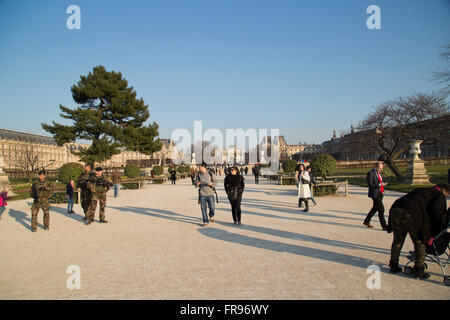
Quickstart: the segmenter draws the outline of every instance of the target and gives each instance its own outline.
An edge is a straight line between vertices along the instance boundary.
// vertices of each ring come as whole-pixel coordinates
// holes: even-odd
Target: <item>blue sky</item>
[[[427,0],[366,1],[362,0],[322,1],[209,0],[125,1],[66,1],[50,0],[46,1],[0,0],[0,127],[39,134],[47,134],[41,127],[41,123],[66,122],[59,117],[59,104],[75,108],[69,88],[97,65],[103,65],[109,70],[120,71],[150,107],[151,120],[160,124],[160,137],[167,138],[175,128],[193,129],[194,120],[203,120],[203,128],[279,129],[290,145],[300,142],[319,143],[330,138],[333,131],[349,130],[351,124],[357,124],[376,104],[395,97],[409,95],[417,91],[430,91],[440,86],[430,80],[433,72],[443,63],[439,56],[442,46],[450,42],[450,0]],[[81,8],[81,30],[68,30],[66,8],[73,3]],[[366,8],[373,3],[381,8],[381,30],[368,30]]]

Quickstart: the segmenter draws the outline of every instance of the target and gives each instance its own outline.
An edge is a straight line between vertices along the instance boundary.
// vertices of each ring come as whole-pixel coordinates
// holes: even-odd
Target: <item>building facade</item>
[[[73,154],[74,151],[79,151],[83,148],[89,147],[89,145],[74,142],[58,146],[55,140],[51,137],[27,133],[4,129],[0,129],[0,155],[4,160],[6,170],[24,171],[24,165],[33,163],[33,167],[38,169],[53,170],[57,170],[63,165],[70,162],[81,163],[79,157]],[[125,150],[100,164],[105,167],[124,167],[131,161],[144,162],[152,164],[170,163],[172,158],[172,152],[179,152],[171,139],[160,139],[162,143],[162,150],[151,155],[147,155],[137,152]]]

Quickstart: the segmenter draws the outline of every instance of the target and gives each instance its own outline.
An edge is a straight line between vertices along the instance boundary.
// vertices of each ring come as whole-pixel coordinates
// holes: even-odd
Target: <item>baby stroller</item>
[[[447,229],[438,234],[431,243],[427,243],[426,248],[426,257],[425,261],[437,263],[440,267],[442,272],[443,277],[443,281],[446,286],[450,286],[450,277],[445,274],[445,269],[450,263],[450,248],[449,244],[450,240],[450,233],[447,232],[448,228]],[[413,273],[413,269],[409,264],[415,261],[415,252],[411,250],[407,256],[408,261],[404,269],[404,273],[410,275]],[[425,269],[429,268],[425,262]]]

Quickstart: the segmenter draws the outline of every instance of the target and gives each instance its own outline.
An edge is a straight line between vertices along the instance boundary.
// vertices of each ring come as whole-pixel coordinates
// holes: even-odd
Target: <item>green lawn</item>
[[[427,172],[429,173],[432,184],[424,185],[416,185],[412,186],[396,180],[390,169],[386,166],[384,167],[383,172],[383,176],[388,183],[389,183],[386,189],[395,191],[404,192],[406,193],[420,187],[427,187],[432,186],[439,183],[448,183],[447,173],[449,168],[449,165],[440,165],[436,166],[426,166]],[[366,177],[352,177],[352,175],[365,175],[369,170],[369,168],[353,168],[351,169],[339,169],[335,172],[334,176],[345,176],[349,183],[350,184],[367,187]],[[407,167],[399,167],[399,171],[402,173],[406,172]]]

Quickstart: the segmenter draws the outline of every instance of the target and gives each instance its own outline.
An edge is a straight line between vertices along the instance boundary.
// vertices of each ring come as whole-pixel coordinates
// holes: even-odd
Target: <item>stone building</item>
[[[324,141],[319,147],[307,148],[296,156],[304,160],[309,160],[317,154],[331,154],[336,160],[343,161],[366,161],[377,160],[380,155],[370,144],[376,134],[375,129],[360,131],[355,131],[352,126],[350,133],[341,135],[337,138],[334,130],[333,136],[330,140]],[[434,137],[427,142],[423,143],[420,147],[422,151],[421,158],[425,159],[438,158],[445,158],[450,157],[450,116],[445,116],[441,118],[427,121],[431,122],[426,127],[430,128],[435,125],[441,127],[440,135]],[[405,159],[410,157],[408,149],[396,159]],[[415,129],[414,125],[411,125],[411,130]],[[425,134],[428,132],[422,132]]]
[[[55,170],[59,168],[66,163],[73,162],[80,163],[78,156],[74,155],[71,151],[78,151],[90,145],[74,142],[58,146],[54,139],[51,137],[21,132],[4,129],[0,129],[0,156],[3,156],[5,164],[4,169],[10,171],[23,171],[23,162],[28,158],[33,158],[36,162],[34,166],[40,169]],[[171,139],[160,139],[162,143],[162,150],[151,155],[145,155],[138,152],[124,150],[119,154],[115,155],[110,159],[100,164],[105,167],[120,167],[125,166],[131,161],[136,161],[140,162],[145,161],[152,164],[170,163],[172,158],[172,152],[179,152]]]
[[[53,138],[45,136],[20,132],[6,129],[0,129],[0,156],[3,156],[6,170],[19,170],[23,168],[23,163],[29,161],[28,159],[32,159],[36,167],[43,168],[47,170],[54,170],[69,162],[78,162],[78,158],[70,152],[82,147],[82,144],[72,143],[66,144],[60,147],[56,143]]]

